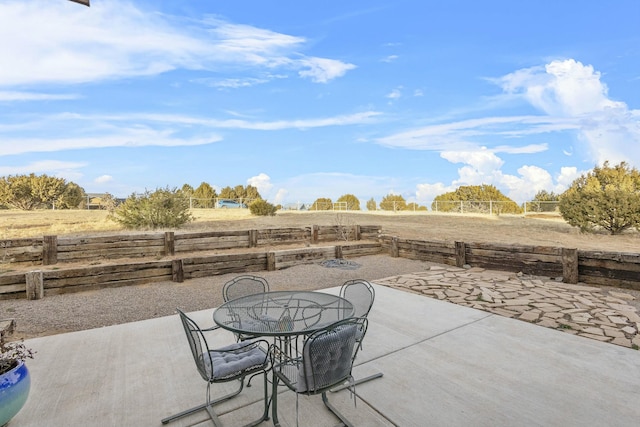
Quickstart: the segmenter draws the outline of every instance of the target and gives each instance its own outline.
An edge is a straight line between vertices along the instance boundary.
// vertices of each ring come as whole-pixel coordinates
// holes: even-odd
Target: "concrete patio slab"
[[[498,315],[376,285],[376,301],[369,317],[370,327],[353,373],[357,377],[379,371],[384,373],[383,377],[357,387],[358,400],[356,408],[348,391],[332,393],[328,397],[358,426],[598,426],[635,426],[640,418],[640,352],[627,348],[572,335]],[[10,427],[61,426],[160,426],[162,418],[203,402],[206,385],[197,374],[178,316],[168,317],[28,340],[27,344],[38,352],[35,359],[27,361],[32,377],[32,390],[26,405],[10,423]],[[216,407],[225,425],[237,426],[257,417],[261,410],[262,383],[256,379],[238,397]],[[299,398],[300,426],[333,426],[337,421],[324,407],[319,396]],[[296,395],[283,389],[279,396],[279,413],[283,426],[295,426]],[[211,425],[203,412],[170,424],[170,426]],[[220,330],[213,334],[211,346],[221,346],[233,341],[232,333]],[[212,309],[189,314],[200,324],[212,325]],[[222,393],[236,384],[215,385],[215,393]],[[325,291],[337,294],[337,287]]]

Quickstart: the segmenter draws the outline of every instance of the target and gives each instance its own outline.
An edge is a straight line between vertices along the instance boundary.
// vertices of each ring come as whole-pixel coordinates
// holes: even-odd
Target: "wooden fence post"
[[[359,225],[355,225],[355,230],[354,232],[355,236],[354,240],[358,241],[361,240],[361,226]]]
[[[455,248],[456,266],[459,267],[463,267],[466,263],[466,247],[464,242],[455,241]]]
[[[172,281],[175,282],[182,283],[184,280],[184,263],[182,259],[175,259],[177,260],[172,260]]]
[[[317,225],[312,225],[311,232],[311,243],[317,243],[318,241],[319,226]]]
[[[43,279],[43,272],[39,270],[34,271],[30,271],[25,274],[26,286],[26,294],[27,300],[35,300],[43,298],[44,294]]]
[[[391,245],[390,254],[391,257],[399,257],[399,244],[398,237],[394,236],[391,241]]]
[[[276,269],[276,259],[275,252],[270,251],[272,252],[267,252],[267,271],[275,271]]]
[[[249,230],[249,246],[250,248],[254,248],[258,246],[258,230]]]
[[[53,235],[43,236],[42,263],[44,265],[52,265],[57,263],[57,236]]]
[[[578,269],[578,253],[577,249],[562,248],[562,255],[563,277],[563,282],[565,283],[574,284],[578,283],[579,276]]]
[[[338,259],[342,259],[343,257],[343,249],[341,245],[336,245],[335,248],[335,258]]]
[[[167,256],[171,256],[175,254],[175,236],[174,232],[170,231],[169,232],[165,232],[164,239],[164,255]]]

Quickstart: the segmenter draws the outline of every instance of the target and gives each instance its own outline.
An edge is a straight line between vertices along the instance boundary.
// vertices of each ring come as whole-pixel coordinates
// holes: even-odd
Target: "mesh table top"
[[[258,336],[290,336],[307,334],[340,320],[353,316],[354,310],[353,305],[347,300],[338,296],[321,292],[303,291],[276,291],[245,296],[227,302],[214,311],[213,320],[220,326],[235,333]]]

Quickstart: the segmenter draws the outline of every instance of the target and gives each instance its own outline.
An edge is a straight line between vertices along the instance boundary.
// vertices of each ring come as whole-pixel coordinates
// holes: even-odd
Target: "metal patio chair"
[[[267,280],[262,277],[251,275],[240,275],[225,283],[223,287],[223,298],[225,302],[244,296],[254,294],[268,292],[269,290],[269,286]]]
[[[347,280],[341,287],[339,295],[353,304],[355,317],[367,317],[373,305],[375,298],[375,289],[369,282],[363,279]],[[383,373],[377,373],[366,377],[354,380],[357,385],[383,376]],[[357,333],[357,343],[360,350],[362,347],[362,342],[363,334]],[[332,389],[332,393],[346,388],[349,385],[343,385]]]
[[[216,329],[216,327],[208,329],[202,329],[181,310],[177,309],[184,328],[197,369],[201,376],[207,383],[205,403],[169,417],[162,420],[163,425],[199,411],[205,409],[216,427],[222,426],[221,422],[213,409],[214,405],[237,396],[243,390],[245,377],[262,373],[264,377],[264,412],[261,417],[244,427],[255,426],[268,419],[268,412],[269,406],[268,399],[267,374],[269,362],[268,352],[269,345],[267,341],[259,340],[239,342],[217,349],[210,349],[207,343],[204,332]],[[229,382],[240,380],[238,390],[214,400],[211,399],[211,384]],[[261,348],[261,344],[267,346]]]
[[[272,397],[276,394],[279,381],[284,383],[288,388],[296,393],[296,425],[298,425],[298,398],[300,394],[311,395],[321,394],[323,402],[328,409],[341,420],[343,426],[353,426],[328,400],[327,393],[331,388],[346,381],[352,381],[352,372],[353,362],[358,350],[357,335],[361,332],[363,337],[366,332],[368,323],[366,318],[356,318],[352,317],[332,324],[316,331],[305,338],[301,355],[297,357],[292,356],[283,358],[281,352],[278,358],[274,357],[272,363],[274,375]],[[277,415],[277,399],[273,399],[273,419],[274,425],[279,426]]]
[[[248,295],[269,292],[269,286],[267,280],[262,277],[251,275],[240,275],[225,283],[223,287],[223,300],[225,302]],[[235,334],[237,342],[253,338],[250,336],[239,334]]]

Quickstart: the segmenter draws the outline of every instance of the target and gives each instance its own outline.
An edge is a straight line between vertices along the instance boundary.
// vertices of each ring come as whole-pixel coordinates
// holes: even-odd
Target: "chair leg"
[[[269,420],[269,402],[268,393],[267,378],[267,374],[268,373],[264,372],[264,411],[261,417],[250,424],[249,424],[244,427],[253,427],[265,421]]]
[[[274,427],[281,427],[278,419],[277,410],[277,397],[278,389],[277,391],[278,383],[278,377],[274,372],[272,382],[272,394],[271,398],[272,410],[272,418]]]
[[[181,418],[192,414],[205,409],[211,414],[209,407],[221,402],[228,400],[238,395],[242,390],[244,386],[244,381],[241,381],[240,386],[237,390],[231,393],[214,400],[206,402],[202,404],[166,418],[162,419],[162,424],[167,424],[171,422]],[[207,397],[209,392],[210,383],[207,388]]]
[[[269,412],[268,397],[267,390],[268,392],[267,382],[267,374],[268,373],[264,372],[264,411],[261,417],[250,423],[243,426],[244,427],[254,427],[269,419]],[[217,415],[213,410],[213,404],[209,405],[206,408],[215,427],[222,427],[222,424]]]
[[[329,401],[326,392],[322,392],[322,399],[325,405],[332,413],[338,417],[344,426],[349,427],[353,427],[353,424],[342,415]],[[356,398],[355,395],[354,398]]]
[[[351,386],[352,385],[358,385],[371,380],[379,378],[383,376],[383,373],[377,373],[363,378],[357,379],[352,383],[347,382],[339,386],[335,387],[330,390],[333,393],[343,390]]]

